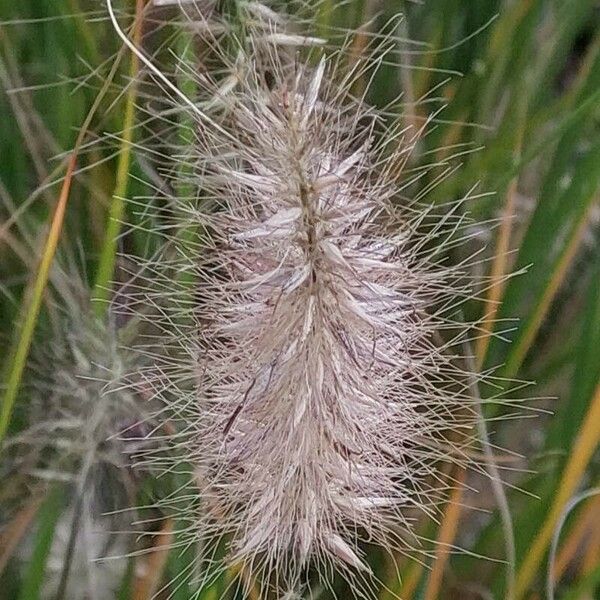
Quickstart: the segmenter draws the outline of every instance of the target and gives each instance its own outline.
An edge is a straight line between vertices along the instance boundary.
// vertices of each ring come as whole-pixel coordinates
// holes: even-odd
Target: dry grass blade
[[[420,581],[424,567],[422,563],[418,562],[414,562],[411,568],[403,578],[401,590],[399,596],[407,600],[412,599],[416,591]]]
[[[34,499],[21,509],[4,529],[0,537],[0,574],[2,573],[11,556],[25,534],[44,500],[43,496]]]
[[[501,300],[506,279],[508,256],[513,221],[514,217],[517,189],[517,177],[510,183],[499,232],[494,260],[491,271],[492,284],[486,297],[485,318],[482,324],[483,334],[476,340],[476,352],[478,368],[483,365],[487,351],[495,320]]]
[[[564,542],[555,562],[553,573],[555,583],[559,580],[573,559],[576,553],[582,546],[585,540],[593,530],[597,517],[600,512],[600,498],[592,498],[587,502],[570,534]]]
[[[600,442],[600,385],[598,385],[577,439],[565,468],[551,507],[542,526],[530,546],[528,552],[520,566],[517,576],[516,589],[516,598],[519,599],[525,596],[543,558],[556,526],[567,503],[576,490],[592,456]]]
[[[38,316],[41,306],[52,263],[59,241],[77,159],[77,154],[75,150],[71,156],[57,205],[53,214],[50,228],[26,313],[10,369],[0,415],[0,443],[6,434],[19,388],[23,371],[25,367]]]
[[[553,533],[548,560],[548,568],[546,578],[546,593],[548,600],[554,600],[555,596],[555,580],[553,572],[554,561],[557,547],[561,532],[566,520],[571,512],[576,508],[579,503],[600,494],[600,488],[591,488],[583,491],[575,495],[565,506],[562,511]],[[595,564],[590,567],[593,572]]]
[[[137,560],[136,570],[136,574],[132,596],[132,600],[151,600],[155,595],[159,588],[166,565],[170,547],[174,539],[174,522],[170,519],[166,519],[155,538],[155,543],[150,553],[141,560]]]
[[[560,287],[565,278],[574,259],[588,225],[592,204],[589,209],[584,212],[571,237],[565,244],[558,262],[536,307],[524,333],[519,339],[506,364],[505,375],[512,378],[518,371],[529,351]]]
[[[597,519],[592,524],[590,535],[590,540],[582,562],[580,572],[583,577],[591,573],[600,563],[600,524]],[[597,504],[595,509],[598,509]]]
[[[425,600],[434,600],[439,597],[444,571],[449,555],[449,550],[455,537],[462,507],[461,503],[466,475],[466,471],[461,468],[457,471],[455,486],[448,501],[437,540],[437,546],[435,558],[430,575],[424,597]]]

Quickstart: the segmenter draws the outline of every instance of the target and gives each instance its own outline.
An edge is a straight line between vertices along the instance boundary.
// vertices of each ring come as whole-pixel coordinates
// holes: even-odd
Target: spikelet
[[[290,32],[290,20],[255,2],[244,5],[248,19],[232,67],[218,78],[204,72],[196,81],[202,99],[187,100],[175,92],[170,100],[192,124],[193,145],[174,152],[187,157],[185,186],[193,185],[194,197],[180,200],[169,224],[167,251],[144,266],[146,271],[131,299],[154,332],[147,351],[157,357],[145,376],[177,431],[172,443],[192,474],[188,502],[167,500],[189,524],[186,541],[203,540],[207,561],[216,554],[216,540],[226,540],[226,565],[239,564],[266,585],[289,594],[309,583],[312,571],[329,582],[332,566],[344,573],[357,595],[364,593],[372,574],[362,555],[361,542],[399,550],[419,543],[411,524],[419,514],[434,515],[448,488],[438,473],[448,463],[466,464],[475,413],[466,375],[455,355],[471,326],[456,322],[459,305],[472,294],[462,268],[446,266],[445,259],[462,226],[458,203],[438,212],[403,195],[420,177],[403,169],[421,133],[405,128],[352,94],[356,79],[377,69],[377,62],[349,64],[345,52],[327,52],[318,38],[300,30]],[[175,467],[167,454],[148,452],[145,462],[160,471]],[[208,568],[199,575],[204,585],[216,572]],[[163,88],[174,89],[149,63]]]
[[[96,486],[99,491],[106,485],[106,474],[129,477],[130,455],[136,452],[137,443],[149,427],[145,403],[138,387],[122,385],[123,376],[139,368],[136,357],[120,348],[118,332],[113,323],[105,323],[96,319],[89,306],[89,296],[79,274],[65,273],[58,266],[51,277],[58,292],[57,304],[53,306],[51,323],[46,326],[45,338],[34,345],[28,366],[27,411],[22,417],[28,424],[19,435],[9,439],[7,447],[14,456],[19,472],[47,481],[64,481],[80,485],[82,477],[88,480],[87,488]],[[110,496],[105,488],[101,493],[106,498]]]
[[[147,403],[139,385],[123,385],[123,376],[138,369],[137,357],[120,347],[118,333],[113,323],[98,321],[90,307],[88,286],[78,271],[72,268],[65,270],[55,264],[51,277],[51,319],[41,327],[40,335],[35,341],[27,368],[26,402],[20,418],[24,423],[23,430],[5,441],[1,475],[12,481],[8,498],[3,497],[3,511],[9,513],[27,503],[59,494],[61,512],[54,529],[40,598],[53,598],[62,596],[74,599],[92,598],[113,598],[126,570],[130,537],[122,532],[131,529],[132,513],[126,511],[135,506],[137,491],[141,488],[145,474],[132,468],[132,458],[147,442],[146,435],[150,429]],[[20,557],[26,569],[31,560],[37,535],[35,526],[20,550]],[[110,562],[100,562],[108,556],[114,557]]]

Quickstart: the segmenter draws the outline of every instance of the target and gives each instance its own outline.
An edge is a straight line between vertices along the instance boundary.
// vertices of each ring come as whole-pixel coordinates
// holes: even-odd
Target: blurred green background
[[[421,2],[375,2],[350,0],[341,5],[324,1],[315,17],[324,38],[338,27],[359,28],[352,41],[358,53],[366,44],[365,32],[383,30],[391,17],[401,11],[406,17],[397,27],[396,65],[384,66],[373,85],[368,100],[381,107],[403,91],[402,105],[391,105],[408,124],[421,124],[442,105],[419,145],[410,168],[434,167],[419,185],[432,187],[425,200],[440,203],[463,197],[476,185],[477,199],[464,205],[473,221],[469,250],[482,252],[475,275],[489,277],[477,301],[467,308],[472,318],[485,317],[475,348],[481,368],[497,367],[498,377],[537,384],[514,396],[543,398],[525,403],[542,411],[510,419],[516,408],[488,405],[492,440],[498,447],[499,463],[509,484],[509,504],[515,526],[517,598],[544,598],[550,541],[570,500],[600,484],[600,463],[597,449],[600,438],[600,4],[595,0],[425,0]],[[105,243],[108,211],[135,223],[137,211],[115,202],[112,197],[143,195],[145,166],[125,140],[136,111],[126,79],[136,65],[120,47],[101,2],[81,0],[0,0],[0,360],[4,379],[2,423],[8,437],[18,435],[30,397],[24,358],[47,346],[54,305],[63,299],[59,275],[50,271],[46,287],[43,257],[52,258],[50,224],[54,223],[61,258],[78,266],[87,295],[98,280],[99,256],[114,257],[114,249]],[[181,550],[152,552],[88,567],[81,559],[82,547],[69,548],[68,525],[82,505],[72,502],[72,482],[32,487],[2,468],[0,527],[0,598],[135,598],[219,598],[232,572],[208,589],[198,591],[167,584],[189,561]],[[386,557],[373,552],[372,564],[389,589],[381,588],[380,598],[506,598],[503,532],[493,495],[471,493],[470,485],[455,494],[439,522],[419,524],[421,535],[469,550],[450,554],[440,549],[422,563],[399,557],[401,580]],[[600,597],[600,496],[589,496],[570,510],[560,536],[554,568],[555,597],[586,600]],[[68,173],[68,154],[97,98],[74,178]],[[120,247],[134,254],[148,250],[145,232],[133,231],[120,240]],[[155,515],[156,547],[172,537],[174,524],[164,515]],[[457,161],[461,167],[438,183],[438,175]],[[109,539],[94,557],[116,554]],[[135,1],[119,5],[133,19]],[[70,581],[57,590],[47,583],[57,578]],[[346,598],[345,582],[337,582],[337,597]],[[503,275],[522,270],[526,272],[505,281]],[[54,210],[67,206],[63,222]],[[332,592],[323,590],[314,595],[330,599]]]

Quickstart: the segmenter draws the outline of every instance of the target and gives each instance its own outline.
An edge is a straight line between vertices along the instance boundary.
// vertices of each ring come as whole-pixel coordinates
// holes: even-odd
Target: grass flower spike
[[[131,512],[123,513],[136,504],[136,496],[146,480],[145,473],[132,469],[132,458],[147,442],[144,437],[151,429],[142,391],[138,385],[123,386],[122,378],[135,369],[136,358],[119,347],[118,332],[113,325],[97,321],[89,307],[89,297],[81,276],[74,268],[64,271],[58,265],[51,274],[56,298],[52,304],[52,318],[45,328],[46,343],[35,346],[27,368],[29,384],[27,410],[18,415],[26,425],[19,433],[8,438],[4,450],[7,459],[2,466],[2,474],[12,482],[10,492],[2,498],[3,508],[8,515],[21,503],[42,501],[64,509],[52,524],[53,537],[49,537],[47,569],[40,591],[40,598],[111,598],[124,574],[127,562],[123,558],[101,563],[106,557],[126,554],[130,548],[124,529],[131,529]],[[35,547],[25,547],[22,553],[23,573],[35,560]],[[40,516],[37,531],[44,531],[44,518]]]
[[[229,564],[241,563],[264,582],[284,591],[300,589],[309,582],[311,564],[327,579],[332,564],[354,583],[355,591],[366,589],[372,572],[362,556],[360,541],[394,549],[418,544],[411,524],[418,514],[434,515],[449,485],[438,474],[442,463],[467,463],[468,432],[474,417],[466,376],[456,364],[452,349],[470,329],[451,320],[470,291],[460,270],[445,267],[444,257],[462,223],[452,206],[442,215],[402,195],[420,176],[402,170],[420,134],[395,123],[351,93],[355,81],[374,65],[347,67],[344,52],[328,56],[312,47],[305,55],[288,51],[310,38],[282,33],[264,8],[261,22],[239,47],[235,83],[226,87],[204,75],[197,84],[217,108],[206,119],[182,105],[194,122],[195,144],[190,160],[197,202],[179,206],[179,226],[195,230],[194,239],[171,238],[177,252],[149,265],[153,282],[139,290],[138,302],[156,307],[151,320],[160,332],[153,344],[164,352],[148,376],[178,430],[175,440],[182,461],[191,466],[195,501],[183,513],[190,523],[188,539],[226,538]],[[152,453],[147,462],[172,468]],[[456,329],[449,342],[443,342],[444,329]]]

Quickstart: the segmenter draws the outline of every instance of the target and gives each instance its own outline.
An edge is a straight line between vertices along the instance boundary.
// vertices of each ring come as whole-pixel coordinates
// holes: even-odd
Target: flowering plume
[[[444,266],[443,258],[461,222],[451,206],[443,216],[401,195],[414,180],[402,169],[420,133],[387,122],[385,115],[351,94],[355,80],[367,70],[362,63],[347,68],[344,54],[289,55],[280,46],[315,44],[318,40],[281,33],[265,8],[261,25],[248,33],[227,86],[203,74],[198,84],[208,95],[207,102],[180,107],[194,122],[195,144],[189,166],[193,170],[197,204],[179,207],[179,224],[189,235],[175,235],[163,260],[151,264],[152,284],[139,290],[138,300],[159,332],[152,347],[164,350],[148,376],[178,429],[175,444],[192,468],[194,494],[202,503],[188,512],[190,539],[226,537],[230,564],[240,563],[277,589],[294,590],[308,581],[308,566],[315,565],[325,578],[332,563],[361,587],[371,570],[361,557],[360,541],[394,549],[411,544],[411,524],[417,513],[434,514],[447,488],[437,474],[443,462],[467,463],[466,450],[474,413],[465,375],[456,365],[452,349],[470,329],[450,320],[469,291],[461,271]],[[148,455],[148,463],[169,468],[159,457]],[[453,329],[453,342],[443,342],[444,329]],[[211,106],[210,114],[196,107]]]
[[[123,353],[118,346],[117,334],[111,327],[96,321],[90,311],[71,305],[68,315],[60,313],[51,335],[52,340],[46,347],[36,346],[30,366],[32,380],[27,418],[29,425],[19,436],[10,440],[10,445],[15,446],[20,473],[29,473],[45,480],[67,481],[86,488],[92,480],[96,485],[106,499],[106,487],[112,487],[115,497],[124,494],[117,489],[131,484],[127,481],[132,475],[128,470],[130,459],[147,429],[145,407],[135,390],[115,385],[131,369],[136,360]]]
[[[59,504],[52,497],[60,497],[61,513],[57,520],[40,597],[113,598],[128,563],[122,558],[129,550],[128,537],[122,533],[124,528],[131,529],[131,516],[120,513],[134,504],[137,492],[142,486],[144,473],[131,470],[132,456],[146,443],[145,436],[149,430],[147,407],[139,386],[122,386],[122,379],[126,373],[136,371],[137,357],[120,348],[118,332],[113,324],[97,320],[91,310],[86,285],[78,271],[71,267],[64,271],[56,264],[51,276],[54,294],[49,322],[33,347],[28,367],[27,405],[21,417],[26,427],[7,440],[3,449],[7,458],[0,471],[11,483],[10,493],[2,499],[4,513],[10,513],[19,505],[48,496],[55,506]],[[21,556],[24,566],[32,561],[33,542],[23,545]],[[109,555],[121,557],[106,564],[100,562]]]

